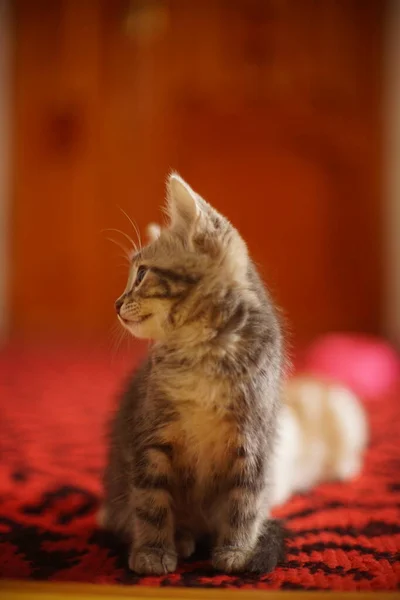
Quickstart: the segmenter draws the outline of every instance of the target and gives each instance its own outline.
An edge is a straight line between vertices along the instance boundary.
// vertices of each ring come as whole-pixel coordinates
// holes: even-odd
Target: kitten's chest
[[[236,436],[236,429],[234,421],[221,411],[201,408],[197,409],[195,408],[181,415],[180,423],[180,427],[182,434],[182,451],[187,455],[189,462],[193,458],[197,463],[203,460],[209,465],[212,464],[218,465],[225,460],[230,447],[234,445],[234,441]]]
[[[222,478],[229,468],[232,449],[237,446],[238,426],[234,415],[227,405],[227,390],[223,383],[212,385],[208,382],[199,382],[186,390],[180,389],[181,396],[176,404],[178,418],[170,430],[174,449],[174,468],[177,473],[187,474],[197,486],[204,486],[217,474]]]

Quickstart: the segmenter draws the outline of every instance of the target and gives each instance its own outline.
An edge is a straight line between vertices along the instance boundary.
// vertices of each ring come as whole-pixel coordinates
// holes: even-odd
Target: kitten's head
[[[228,221],[191,189],[187,183],[176,174],[171,174],[167,184],[167,203],[166,210],[169,220],[165,228],[152,227],[150,232],[151,242],[134,255],[125,291],[116,303],[119,320],[135,337],[162,340],[177,338],[188,343],[212,339],[221,323],[233,292],[246,286],[249,261],[246,245],[236,230]]]

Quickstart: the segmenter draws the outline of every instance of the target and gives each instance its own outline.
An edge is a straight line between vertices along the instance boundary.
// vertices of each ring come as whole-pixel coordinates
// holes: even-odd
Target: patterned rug
[[[0,577],[105,583],[120,583],[165,586],[228,587],[283,589],[392,590],[399,588],[400,574],[400,394],[372,402],[369,410],[372,427],[372,440],[362,476],[349,484],[324,484],[309,495],[297,496],[277,513],[286,519],[289,532],[287,561],[266,577],[221,575],[214,572],[200,550],[194,558],[180,566],[177,574],[156,578],[138,578],[126,569],[126,550],[115,539],[95,529],[95,514],[101,493],[100,478],[105,454],[104,427],[117,391],[128,365],[126,356],[112,360],[108,352],[8,349],[0,354]],[[129,365],[137,363],[141,351],[134,349]]]

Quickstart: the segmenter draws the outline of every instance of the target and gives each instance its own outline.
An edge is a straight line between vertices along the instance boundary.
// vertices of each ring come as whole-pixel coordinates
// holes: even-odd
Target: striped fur
[[[103,525],[119,533],[131,542],[130,568],[141,574],[159,574],[174,571],[179,553],[185,558],[193,552],[197,540],[207,534],[212,540],[212,560],[215,568],[228,572],[250,570],[266,572],[273,569],[282,555],[283,539],[280,524],[269,520],[270,489],[269,478],[279,405],[283,355],[281,330],[275,308],[259,277],[242,238],[227,220],[201,198],[178,175],[171,175],[168,185],[169,226],[162,230],[152,229],[152,242],[134,256],[127,286],[117,305],[120,321],[134,336],[154,340],[148,358],[126,387],[112,426],[109,460],[105,476],[105,503],[102,515]]]

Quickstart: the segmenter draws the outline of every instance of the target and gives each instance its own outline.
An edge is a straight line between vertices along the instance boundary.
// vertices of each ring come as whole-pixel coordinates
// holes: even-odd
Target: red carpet
[[[310,496],[297,497],[279,512],[286,519],[290,534],[287,562],[270,575],[263,577],[246,576],[230,577],[214,573],[200,553],[191,562],[181,565],[178,573],[160,578],[137,578],[126,570],[126,550],[110,537],[96,530],[94,517],[101,491],[100,476],[104,458],[104,425],[127,364],[115,359],[113,363],[107,354],[9,350],[0,355],[0,576],[4,578],[21,578],[113,583],[140,583],[146,585],[216,587],[365,590],[399,589],[400,575],[400,395],[382,399],[371,405],[372,440],[363,475],[350,484],[329,484],[321,486]]]

